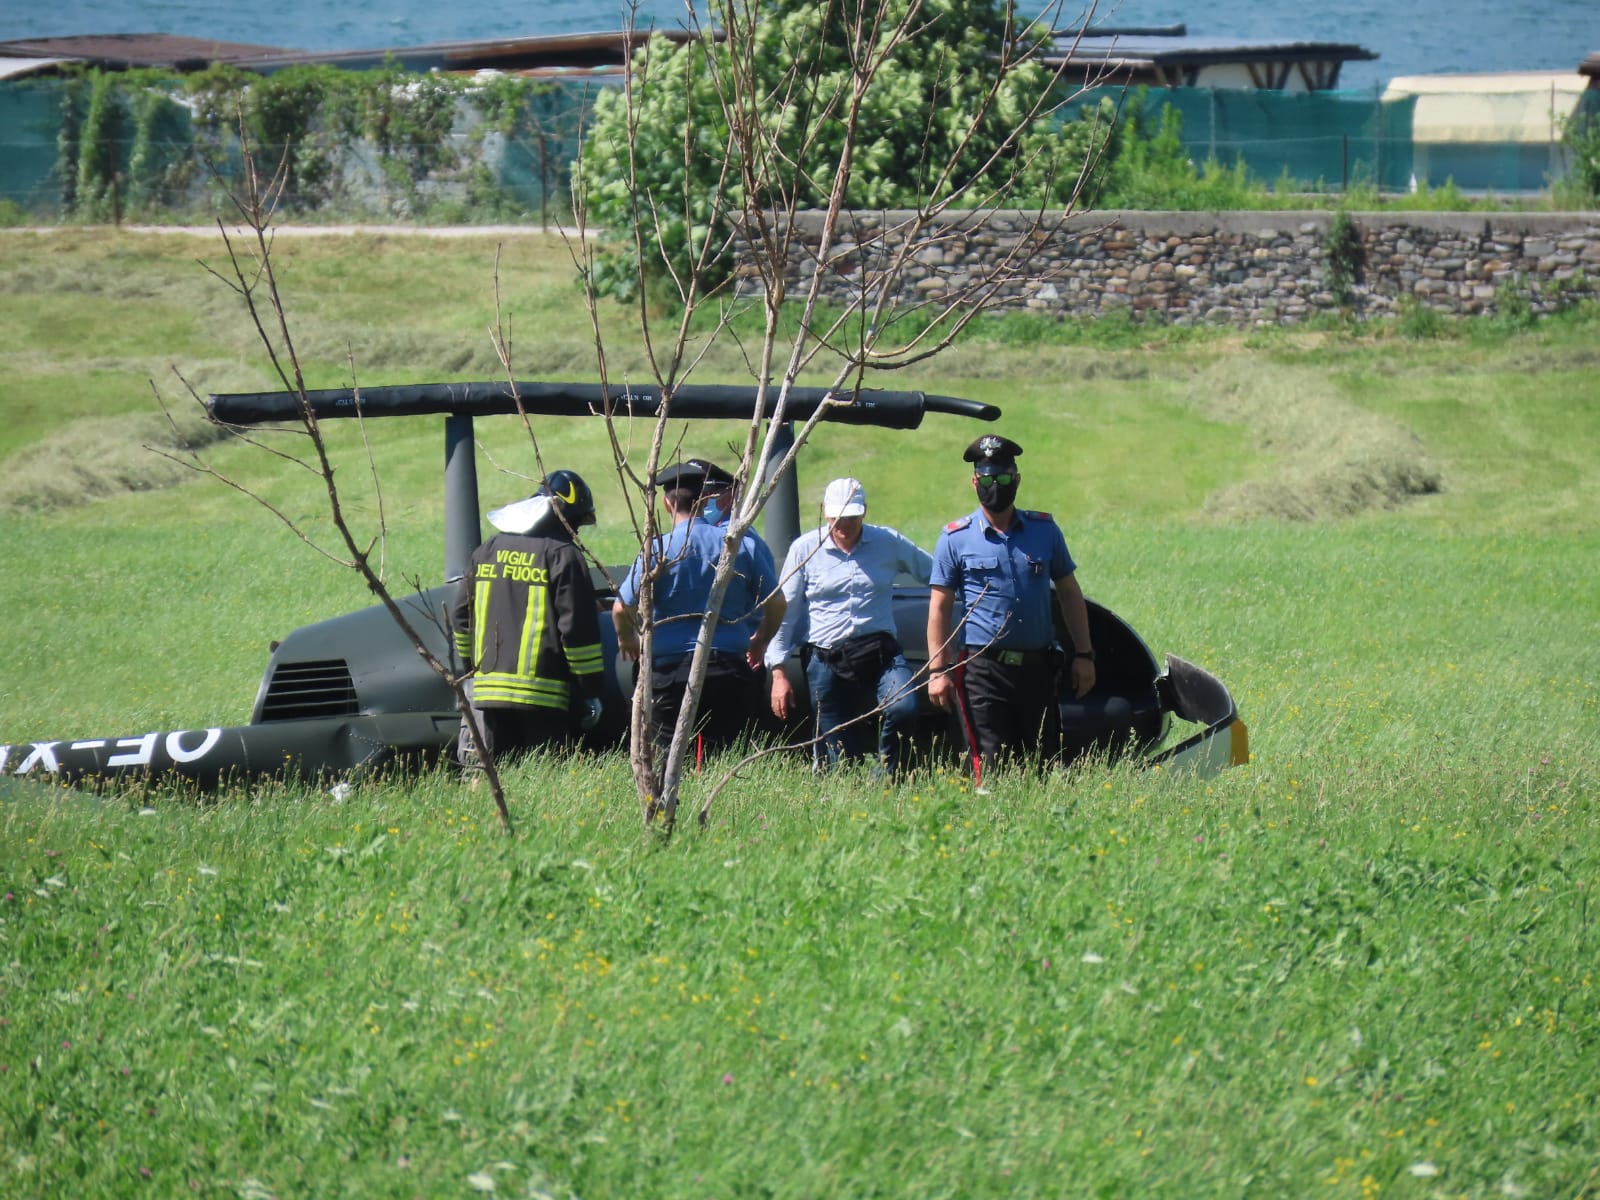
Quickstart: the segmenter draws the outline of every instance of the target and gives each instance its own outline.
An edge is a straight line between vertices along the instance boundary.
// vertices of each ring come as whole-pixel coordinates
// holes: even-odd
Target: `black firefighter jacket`
[[[583,556],[567,535],[528,536],[499,533],[477,548],[450,612],[455,650],[474,673],[473,700],[477,707],[532,706],[566,711],[574,683],[585,698],[601,695],[603,662],[596,594]]]

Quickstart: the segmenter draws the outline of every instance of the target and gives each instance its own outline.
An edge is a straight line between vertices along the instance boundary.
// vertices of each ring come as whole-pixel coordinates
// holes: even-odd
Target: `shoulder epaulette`
[[[944,532],[951,533],[967,528],[971,523],[972,517],[969,515],[957,519],[951,522],[944,527]]]
[[[1037,510],[1022,510],[1023,516],[1027,519],[1031,519],[1049,521],[1053,521],[1053,517],[1051,513]]]

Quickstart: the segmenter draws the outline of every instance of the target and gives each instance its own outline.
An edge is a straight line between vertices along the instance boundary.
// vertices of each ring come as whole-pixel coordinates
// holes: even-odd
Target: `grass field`
[[[1208,781],[1095,763],[1049,781],[1005,777],[984,796],[947,772],[889,790],[768,761],[725,790],[706,829],[645,843],[623,758],[530,761],[509,774],[517,837],[498,835],[488,802],[442,775],[362,786],[347,798],[273,788],[199,805],[165,796],[96,797],[0,785],[0,1196],[857,1196],[1578,1197],[1600,1191],[1600,940],[1596,934],[1600,504],[1600,320],[1581,314],[1521,331],[1474,323],[1419,342],[1388,328],[1234,334],[1073,330],[964,344],[904,385],[996,402],[1025,450],[1023,499],[1060,517],[1088,593],[1127,619],[1154,649],[1197,660],[1228,682],[1252,731],[1253,762]],[[235,304],[194,262],[218,257],[212,240],[67,232],[0,235],[3,411],[0,740],[118,734],[246,718],[272,637],[367,602],[356,583],[235,491],[167,473],[142,449],[174,367],[209,391],[271,386]],[[291,317],[320,384],[348,376],[347,349],[365,383],[492,376],[494,243],[363,237],[282,243]],[[802,500],[844,471],[866,480],[874,516],[931,545],[940,524],[970,507],[959,455],[973,428],[934,417],[913,434],[826,430],[806,457]],[[552,242],[509,242],[499,267],[525,378],[588,378],[586,329]],[[439,429],[409,420],[373,430],[393,579],[440,575]],[[626,559],[629,537],[598,429],[550,423],[542,451],[599,483],[601,557]],[[241,445],[216,445],[217,463],[317,526],[318,497],[294,471]],[[516,431],[482,424],[485,498],[520,496],[530,455]],[[352,439],[340,473],[368,530],[379,509]],[[717,456],[731,431],[692,431],[687,449]],[[691,805],[716,775],[689,781]]]

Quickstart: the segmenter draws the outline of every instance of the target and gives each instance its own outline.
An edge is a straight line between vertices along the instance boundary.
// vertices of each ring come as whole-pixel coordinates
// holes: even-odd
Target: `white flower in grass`
[[[1440,1169],[1430,1161],[1423,1161],[1412,1164],[1408,1169],[1410,1174],[1417,1177],[1432,1177],[1441,1174]]]
[[[467,1186],[475,1192],[494,1192],[494,1176],[489,1171],[514,1171],[518,1169],[515,1163],[503,1163],[491,1163],[480,1171],[475,1171],[467,1177]]]
[[[1089,964],[1100,964],[1104,962],[1103,957],[1097,953],[1090,951],[1084,953],[1079,961]]]
[[[219,873],[217,869],[211,866],[202,863],[198,868],[198,873],[205,876],[215,876]]]

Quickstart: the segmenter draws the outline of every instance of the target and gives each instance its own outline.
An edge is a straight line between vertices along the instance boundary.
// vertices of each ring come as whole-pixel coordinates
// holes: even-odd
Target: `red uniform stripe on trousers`
[[[965,666],[967,655],[964,649],[955,667],[958,709],[969,749],[976,787],[982,787],[982,764],[981,755],[967,705],[965,690]]]

